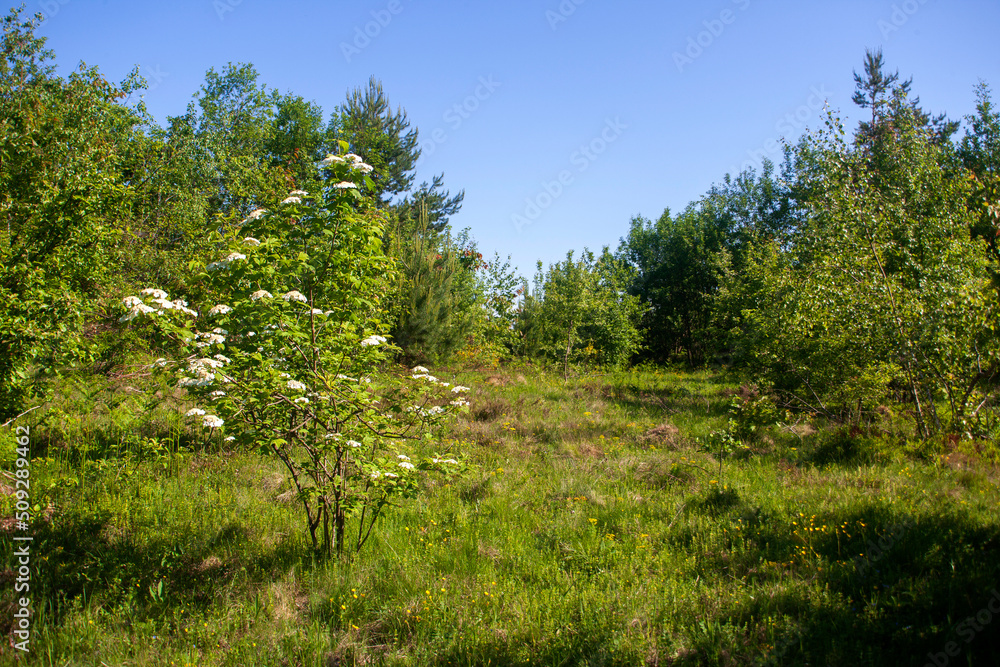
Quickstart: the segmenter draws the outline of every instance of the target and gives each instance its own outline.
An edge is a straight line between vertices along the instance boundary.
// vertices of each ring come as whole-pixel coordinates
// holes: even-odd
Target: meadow
[[[717,372],[647,369],[564,377],[537,365],[493,369],[435,369],[437,377],[472,387],[469,412],[452,423],[436,450],[463,462],[451,475],[424,474],[418,494],[385,513],[363,550],[348,558],[315,557],[287,479],[275,460],[231,447],[184,424],[187,397],[136,372],[112,379],[67,379],[54,401],[18,421],[31,424],[34,559],[31,653],[0,650],[0,664],[240,666],[425,665],[850,665],[999,664],[1000,635],[992,625],[1000,599],[1000,492],[995,457],[980,445],[942,440],[905,446],[905,415],[883,410],[878,421],[851,428],[763,409],[755,390]],[[2,570],[1,631],[11,637],[14,570]],[[13,561],[12,523],[5,519],[1,563]],[[13,481],[3,479],[1,516],[13,514]],[[9,470],[14,445],[4,442],[3,469]]]

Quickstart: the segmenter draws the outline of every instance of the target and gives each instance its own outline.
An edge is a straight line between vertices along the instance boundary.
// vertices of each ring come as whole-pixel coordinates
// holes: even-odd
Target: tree
[[[0,61],[0,261],[0,383],[0,419],[16,415],[25,399],[44,388],[33,380],[40,372],[56,372],[63,365],[87,357],[90,351],[81,333],[89,309],[100,295],[114,265],[112,250],[121,234],[122,220],[129,218],[131,182],[122,172],[130,165],[131,142],[144,123],[141,113],[118,102],[138,85],[132,77],[119,87],[108,83],[97,70],[82,65],[65,79],[54,76],[53,55],[34,33],[41,15],[23,21],[17,9],[3,19],[2,57]]]
[[[347,100],[333,112],[327,131],[329,142],[346,141],[351,151],[359,155],[374,167],[373,180],[375,197],[384,206],[395,196],[410,190],[414,180],[415,165],[420,155],[417,129],[409,130],[410,125],[404,110],[399,106],[394,113],[383,89],[382,83],[372,76],[366,89],[356,88],[348,94]]]
[[[831,114],[825,131],[809,136],[800,146],[800,161],[811,168],[799,171],[803,191],[810,193],[807,219],[792,246],[784,251],[775,247],[755,257],[747,274],[756,277],[744,286],[729,284],[730,292],[742,294],[742,354],[778,392],[791,401],[832,416],[859,419],[863,411],[873,409],[893,385],[906,389],[919,435],[925,438],[938,429],[966,432],[988,400],[990,379],[997,373],[996,300],[988,288],[988,263],[983,242],[969,237],[968,179],[955,177],[956,164],[908,102],[902,89],[897,88],[887,112],[893,119],[893,132],[876,133],[869,150],[852,150],[843,139],[843,128]],[[951,418],[942,421],[935,407],[944,400]]]

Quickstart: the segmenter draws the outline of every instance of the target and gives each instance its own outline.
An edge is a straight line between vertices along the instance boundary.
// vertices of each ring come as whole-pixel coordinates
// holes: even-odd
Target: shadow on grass
[[[174,617],[181,608],[207,609],[237,576],[247,577],[251,584],[269,582],[310,555],[295,538],[286,538],[269,549],[261,550],[251,542],[246,527],[235,522],[225,523],[209,534],[186,532],[160,540],[141,540],[128,528],[112,522],[112,513],[70,509],[59,514],[56,522],[38,521],[33,523],[31,594],[34,609],[40,613],[38,622],[50,626],[60,625],[69,610],[95,599],[104,607],[124,611],[132,622]],[[10,616],[5,616],[0,622],[0,633],[9,632]],[[237,555],[218,558],[224,552]]]

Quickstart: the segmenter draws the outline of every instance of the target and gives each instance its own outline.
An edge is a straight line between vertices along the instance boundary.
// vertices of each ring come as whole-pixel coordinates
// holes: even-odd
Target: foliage
[[[742,353],[776,390],[810,409],[838,415],[875,409],[891,386],[904,388],[914,410],[918,432],[925,437],[937,427],[965,431],[967,419],[975,419],[988,397],[979,387],[996,372],[997,339],[993,332],[997,302],[988,289],[987,257],[983,242],[970,238],[969,181],[960,175],[945,149],[940,148],[899,89],[887,111],[893,132],[882,132],[870,146],[852,151],[842,139],[843,129],[831,114],[825,131],[808,137],[800,149],[802,189],[813,194],[807,202],[810,217],[786,257],[778,247],[758,256],[759,263],[748,272],[759,277],[741,285],[734,281],[729,292],[756,304],[743,310]],[[945,423],[938,417],[936,406],[943,399],[950,417]]]
[[[3,57],[0,61],[0,206],[0,300],[4,305],[0,313],[0,421],[20,412],[23,400],[43,390],[34,380],[38,373],[51,373],[90,354],[82,334],[86,314],[96,301],[114,266],[112,248],[120,236],[119,219],[127,216],[129,197],[122,179],[130,141],[144,121],[139,112],[117,103],[137,85],[133,76],[119,87],[109,83],[94,69],[81,67],[64,79],[55,76],[51,52],[44,49],[44,39],[34,36],[37,19],[22,20],[17,9],[3,19]]]
[[[519,326],[526,353],[544,355],[562,362],[564,375],[568,375],[570,358],[575,353],[577,357],[593,357],[595,362],[612,366],[620,366],[628,362],[639,349],[638,321],[644,311],[638,299],[625,291],[630,276],[627,268],[606,249],[596,261],[592,252],[585,250],[576,261],[571,250],[565,260],[552,265],[543,274],[541,262],[535,277],[533,293],[526,293]]]
[[[225,258],[206,265],[199,278],[199,312],[153,288],[142,291],[146,298],[127,297],[125,321],[145,317],[176,345],[179,358],[159,360],[153,365],[178,374],[179,385],[198,397],[201,405],[187,414],[236,443],[277,457],[286,468],[304,510],[313,545],[323,553],[345,551],[348,517],[358,522],[354,549],[363,547],[385,507],[415,490],[415,470],[444,465],[435,459],[411,463],[399,441],[432,437],[432,426],[464,401],[441,389],[436,379],[424,373],[402,381],[375,371],[387,361],[383,296],[394,269],[380,246],[383,220],[362,195],[371,168],[354,155],[327,157],[324,165],[338,183],[318,195],[296,190],[270,210],[259,209],[215,239]]]

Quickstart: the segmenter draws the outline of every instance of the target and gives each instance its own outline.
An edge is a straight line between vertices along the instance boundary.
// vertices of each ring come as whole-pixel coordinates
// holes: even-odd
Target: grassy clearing
[[[1000,663],[1000,634],[984,620],[1000,580],[999,476],[972,450],[951,450],[928,461],[896,454],[878,428],[852,436],[815,422],[763,429],[750,446],[720,461],[699,444],[727,426],[732,398],[747,391],[707,372],[640,371],[571,379],[526,368],[435,375],[473,387],[470,412],[442,446],[475,462],[465,474],[450,479],[427,477],[424,492],[385,516],[374,539],[351,562],[313,560],[299,509],[276,462],[252,454],[225,452],[185,431],[178,417],[182,396],[162,405],[164,387],[125,388],[121,382],[69,391],[33,423],[32,491],[47,509],[33,524],[33,665],[417,665],[922,664],[952,641],[961,651],[951,664]],[[13,570],[3,570],[0,630],[10,633]],[[4,523],[1,564],[13,560],[8,521]],[[4,647],[0,663],[12,663],[14,652]],[[5,487],[3,517],[13,505]],[[981,626],[962,623],[978,613]]]

